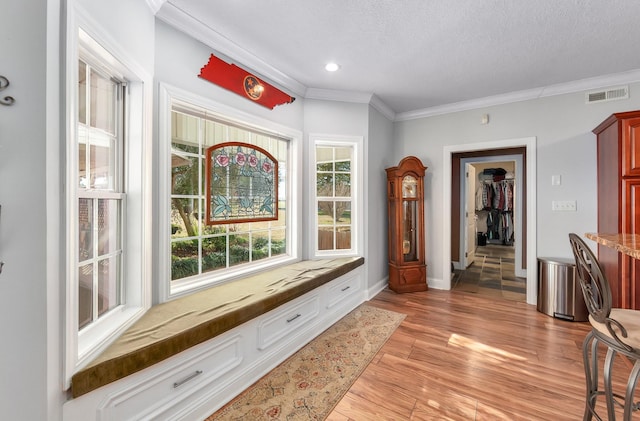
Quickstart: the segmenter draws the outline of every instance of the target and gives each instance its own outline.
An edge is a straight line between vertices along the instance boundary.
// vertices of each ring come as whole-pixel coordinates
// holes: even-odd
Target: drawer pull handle
[[[183,379],[173,383],[173,388],[177,388],[181,386],[191,380],[203,373],[203,371],[202,370],[198,370]]]
[[[289,323],[302,316],[299,313],[297,314],[291,318],[289,319],[287,319],[287,323]]]
[[[351,286],[347,286],[344,288],[340,290],[343,292],[349,289],[350,287]]]

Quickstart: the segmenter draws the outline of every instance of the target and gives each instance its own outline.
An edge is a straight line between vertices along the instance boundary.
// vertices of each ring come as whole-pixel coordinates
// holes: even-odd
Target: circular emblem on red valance
[[[247,96],[253,100],[258,100],[262,95],[264,91],[264,87],[256,77],[252,75],[249,75],[244,78],[243,85],[244,90]]]

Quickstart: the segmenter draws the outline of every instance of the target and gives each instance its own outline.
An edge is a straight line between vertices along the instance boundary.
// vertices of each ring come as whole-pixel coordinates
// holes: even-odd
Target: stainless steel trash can
[[[556,318],[573,321],[588,321],[588,314],[580,285],[575,273],[575,261],[572,259],[550,258],[538,258],[538,281],[537,310],[543,313]]]

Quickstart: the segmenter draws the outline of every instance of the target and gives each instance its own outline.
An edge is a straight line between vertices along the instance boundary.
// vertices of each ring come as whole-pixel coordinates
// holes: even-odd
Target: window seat
[[[213,338],[256,317],[268,312],[329,282],[364,264],[364,258],[360,257],[302,261],[214,287],[152,307],[97,358],[72,377],[71,393],[74,398],[158,363],[189,348]]]

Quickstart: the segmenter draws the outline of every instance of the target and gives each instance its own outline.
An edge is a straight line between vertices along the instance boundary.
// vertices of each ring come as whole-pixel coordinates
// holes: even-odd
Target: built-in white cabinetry
[[[354,296],[362,295],[364,287],[360,276],[348,276],[348,275],[337,279],[329,284],[326,285],[327,293],[327,301],[326,305],[329,315],[337,312],[333,310],[335,308],[339,310],[346,301],[347,305]],[[347,313],[342,312],[336,313],[341,317]]]
[[[293,305],[286,305],[281,308],[274,310],[270,316],[263,318],[259,324],[258,329],[258,349],[263,350],[287,336],[294,335],[297,330],[303,327],[308,323],[312,323],[314,319],[318,317],[320,309],[320,291],[307,294],[306,298]]]
[[[97,415],[99,420],[156,419],[161,419],[170,416],[178,408],[180,403],[199,390],[208,387],[227,373],[241,365],[242,361],[242,335],[233,335],[215,343],[208,344],[189,350],[188,355],[176,357],[172,364],[160,364],[150,369],[147,376],[131,376],[141,378],[124,387],[120,388],[116,387],[98,406]]]
[[[361,266],[316,289],[246,323],[139,372],[69,401],[64,406],[64,421],[185,420],[202,420],[226,403],[365,300],[363,273],[365,269]]]

